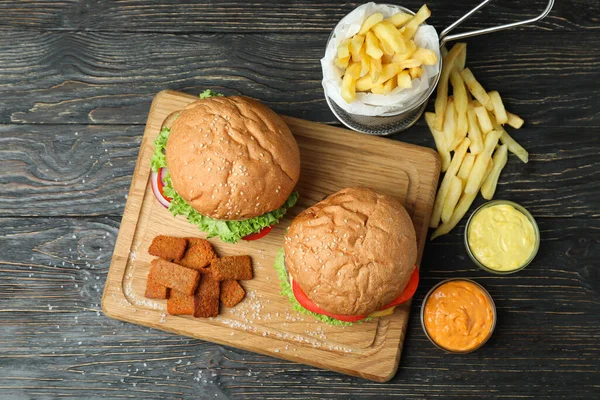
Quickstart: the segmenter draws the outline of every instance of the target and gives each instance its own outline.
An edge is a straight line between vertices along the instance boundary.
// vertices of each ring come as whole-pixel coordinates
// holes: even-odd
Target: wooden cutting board
[[[156,95],[151,107],[103,295],[102,307],[105,314],[113,318],[217,343],[382,382],[392,379],[397,370],[411,304],[399,306],[392,315],[347,327],[333,327],[292,310],[287,299],[281,296],[276,272],[272,267],[276,253],[281,248],[284,231],[297,214],[335,191],[352,186],[366,186],[396,197],[402,201],[412,217],[417,233],[420,263],[440,170],[439,158],[433,150],[388,139],[373,137],[322,124],[285,117],[298,143],[301,154],[302,170],[298,188],[300,200],[270,234],[257,241],[242,241],[234,245],[223,243],[217,238],[209,239],[219,255],[249,254],[253,261],[255,276],[254,280],[242,282],[248,296],[233,309],[222,308],[220,316],[210,319],[199,319],[188,316],[171,316],[166,314],[166,301],[145,299],[144,293],[151,256],[146,252],[152,238],[159,234],[178,236],[205,236],[180,216],[175,218],[154,199],[149,178],[153,143],[166,116],[198,98],[174,91],[163,91]]]

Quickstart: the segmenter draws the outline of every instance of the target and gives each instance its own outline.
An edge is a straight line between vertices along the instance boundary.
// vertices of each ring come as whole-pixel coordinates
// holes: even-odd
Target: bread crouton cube
[[[157,282],[154,278],[151,270],[148,276],[145,293],[145,298],[156,299],[167,299],[169,296],[169,288]]]
[[[233,307],[239,303],[245,296],[245,291],[241,285],[235,280],[225,280],[221,282],[220,295],[220,299],[221,303],[227,307]]]
[[[181,266],[162,259],[156,259],[152,261],[151,273],[155,281],[167,287],[181,292],[185,294],[192,295],[195,293],[200,278],[200,274],[198,271]]]
[[[213,278],[220,281],[227,280],[248,280],[252,279],[253,275],[251,259],[247,254],[242,256],[228,256],[216,259],[211,262],[211,267]]]
[[[189,268],[200,270],[207,267],[217,256],[211,244],[207,240],[199,239],[194,242],[189,242],[188,249],[183,257],[179,262],[179,264]]]
[[[183,293],[175,290],[171,290],[170,296],[167,302],[167,310],[170,315],[192,315],[194,312],[194,296]]]
[[[170,261],[179,261],[184,256],[187,246],[187,239],[160,235],[154,238],[148,250],[149,254]]]
[[[219,312],[220,282],[213,278],[212,274],[203,274],[194,298],[194,317],[203,317],[205,318],[218,316]]]

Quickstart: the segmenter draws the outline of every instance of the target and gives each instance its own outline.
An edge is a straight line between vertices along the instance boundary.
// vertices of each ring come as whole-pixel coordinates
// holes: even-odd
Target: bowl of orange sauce
[[[432,343],[443,350],[453,353],[469,353],[478,349],[488,341],[494,330],[497,318],[494,301],[485,288],[472,280],[460,278],[456,278],[443,281],[434,286],[425,297],[421,309],[421,321],[425,334]]]

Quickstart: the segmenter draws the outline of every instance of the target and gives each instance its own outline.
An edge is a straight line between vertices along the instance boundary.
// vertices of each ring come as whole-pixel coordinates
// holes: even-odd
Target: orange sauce
[[[477,347],[488,338],[494,322],[493,307],[486,293],[479,286],[467,281],[457,280],[442,284],[430,295],[425,305],[424,316],[425,327],[431,339],[441,347],[451,351],[469,351]]]

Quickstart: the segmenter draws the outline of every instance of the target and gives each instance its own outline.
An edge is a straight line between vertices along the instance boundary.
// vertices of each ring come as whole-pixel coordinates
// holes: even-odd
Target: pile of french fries
[[[418,48],[413,39],[418,28],[432,13],[424,4],[414,16],[400,11],[386,20],[381,13],[376,13],[368,17],[362,24],[358,34],[341,42],[337,50],[336,66],[343,70],[342,87],[341,95],[347,103],[351,103],[355,100],[357,91],[384,95],[389,93],[397,87],[404,88],[412,88],[412,80],[420,77],[423,73],[422,65],[434,65],[439,61],[436,53],[430,49]]]
[[[466,43],[456,43],[449,52],[443,49],[443,65],[437,89],[437,96],[435,102],[435,113],[427,112],[425,118],[434,139],[445,173],[436,197],[430,223],[430,228],[436,228],[431,237],[432,240],[451,231],[465,215],[479,191],[487,201],[493,198],[501,171],[506,164],[509,150],[524,162],[528,162],[528,152],[511,137],[504,128],[506,124],[518,130],[525,122],[520,117],[507,111],[498,92],[494,91],[487,92],[477,80],[469,68],[465,68],[466,58]],[[449,86],[452,85],[452,95],[448,96]]]

